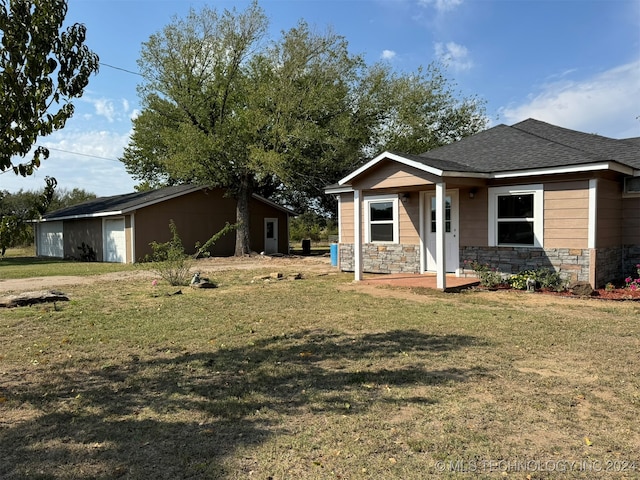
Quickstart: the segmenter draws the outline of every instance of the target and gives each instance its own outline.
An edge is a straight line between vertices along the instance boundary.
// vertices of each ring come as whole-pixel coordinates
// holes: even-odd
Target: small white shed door
[[[275,253],[278,252],[278,240],[277,236],[278,230],[278,218],[265,218],[264,221],[265,231],[264,248],[264,252],[267,254]]]
[[[119,218],[117,219],[105,219],[103,224],[104,240],[104,246],[103,250],[105,262],[121,263],[125,263],[126,259],[125,218]]]
[[[63,221],[57,221],[55,222],[40,222],[37,228],[38,232],[37,245],[37,255],[42,256],[60,258],[64,258],[63,237]]]

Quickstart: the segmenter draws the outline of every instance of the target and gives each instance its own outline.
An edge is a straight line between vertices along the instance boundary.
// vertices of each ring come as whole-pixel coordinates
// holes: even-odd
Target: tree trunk
[[[235,250],[235,256],[243,256],[251,252],[250,244],[249,213],[249,203],[252,195],[251,180],[249,174],[243,174],[240,178],[237,194],[236,221],[237,223]]]

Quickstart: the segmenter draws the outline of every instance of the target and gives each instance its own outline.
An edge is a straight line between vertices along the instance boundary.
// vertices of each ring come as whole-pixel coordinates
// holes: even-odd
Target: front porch
[[[364,274],[360,281],[361,283],[376,286],[386,286],[408,288],[442,289],[438,287],[437,280],[437,275],[433,273],[419,274],[403,273],[395,274]],[[471,278],[457,277],[452,274],[446,274],[446,283],[445,292],[453,293],[476,286],[480,283],[478,278]]]

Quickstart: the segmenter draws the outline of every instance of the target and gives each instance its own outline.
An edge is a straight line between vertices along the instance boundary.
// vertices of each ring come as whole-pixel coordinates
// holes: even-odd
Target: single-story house
[[[568,280],[588,282],[595,288],[633,273],[640,260],[640,138],[616,139],[570,130],[532,119],[510,126],[500,125],[420,155],[384,152],[325,190],[338,196],[339,231],[338,260],[341,271],[353,271],[358,281],[364,272],[389,273],[436,273],[438,288],[446,288],[446,273],[462,276],[469,274],[468,261],[486,264],[507,274],[544,267],[552,268]]]
[[[81,258],[83,244],[95,251],[97,261],[127,263],[133,263],[153,254],[150,243],[155,242],[161,243],[171,239],[169,224],[173,220],[186,252],[194,254],[196,242],[202,244],[225,226],[226,222],[236,224],[236,200],[226,196],[223,189],[189,185],[180,185],[154,190],[100,198],[46,214],[36,225],[35,234],[37,256],[65,258]],[[258,251],[287,254],[289,250],[289,218],[294,212],[260,196],[253,195],[249,205],[250,217],[250,247]],[[235,233],[231,232],[220,239],[210,250],[211,256],[230,256],[234,254],[235,242]]]

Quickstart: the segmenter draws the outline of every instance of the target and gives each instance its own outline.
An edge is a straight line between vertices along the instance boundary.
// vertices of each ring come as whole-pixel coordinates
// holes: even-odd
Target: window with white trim
[[[365,243],[399,243],[398,212],[398,195],[380,195],[376,196],[365,197],[364,201],[365,217]]]
[[[544,196],[543,185],[526,185],[515,187],[497,187],[489,189],[489,246],[510,246],[543,247],[543,222]]]

